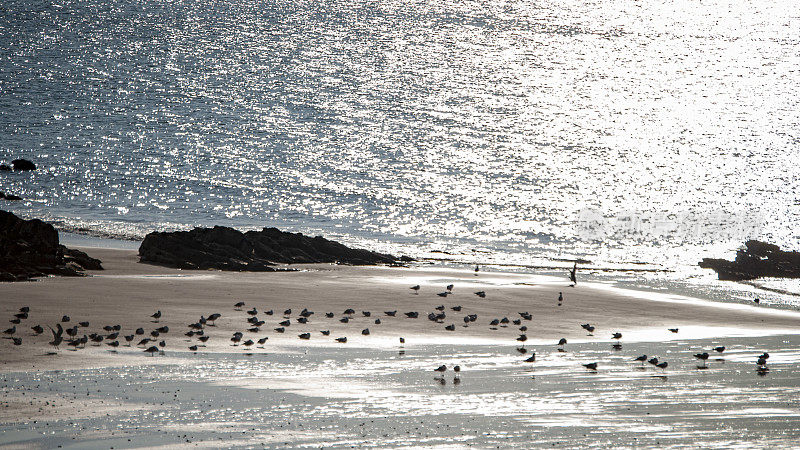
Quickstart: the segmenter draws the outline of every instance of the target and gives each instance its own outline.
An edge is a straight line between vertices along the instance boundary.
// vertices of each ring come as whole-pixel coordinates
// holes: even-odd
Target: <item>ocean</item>
[[[0,188],[25,200],[1,206],[23,216],[47,219],[66,232],[137,241],[149,232],[220,224],[248,230],[269,226],[326,237],[372,249],[457,264],[558,272],[580,257],[583,277],[642,289],[684,291],[702,297],[747,303],[757,296],[776,306],[797,308],[800,284],[769,279],[756,286],[715,282],[713,274],[695,267],[702,257],[729,257],[751,237],[799,249],[800,111],[798,8],[787,0],[755,5],[737,1],[318,1],[312,2],[232,1],[12,0],[0,4],[0,161],[28,157],[40,167],[33,173],[0,172]]]

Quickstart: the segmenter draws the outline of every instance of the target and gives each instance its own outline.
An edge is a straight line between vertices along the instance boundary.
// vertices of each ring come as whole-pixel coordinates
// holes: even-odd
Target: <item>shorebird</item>
[[[61,324],[57,324],[57,331],[50,327],[49,327],[53,335],[53,341],[48,344],[54,346],[58,350],[59,345],[62,343],[63,339],[62,335],[64,330]]]
[[[189,346],[188,349],[193,352],[197,352],[198,350],[198,346],[196,345],[191,345],[193,346]]]
[[[131,344],[130,344],[134,338],[134,335],[127,335],[123,337],[126,340],[127,344],[127,346],[131,347]]]
[[[264,337],[257,340],[258,344],[262,346],[265,344],[268,339],[268,337]]]
[[[563,301],[563,296],[562,292],[559,292],[558,302],[558,306],[561,306]]]
[[[524,346],[524,344],[527,340],[528,339],[526,335],[525,334],[521,334],[516,340],[523,343],[523,348]]]
[[[247,331],[249,332],[256,333],[260,331],[260,328],[257,326],[256,326],[249,328]]]
[[[362,315],[365,317],[369,317],[371,316],[371,312],[367,311],[362,311]]]
[[[244,346],[248,348],[255,344],[255,342],[253,340],[249,339],[244,342],[243,343]]]
[[[163,356],[164,352],[163,348],[164,349],[166,345],[166,342],[163,340],[158,343],[158,345],[161,349],[160,352]]]
[[[19,318],[15,318],[9,321],[9,322],[16,325],[21,323],[21,320]]]
[[[523,333],[527,331],[528,329],[528,327],[526,326],[521,326],[520,328],[519,326],[519,331],[523,332]]]
[[[299,334],[298,336],[300,339],[309,340],[311,336],[311,334],[309,333],[301,333],[303,334]]]
[[[291,325],[290,319],[289,321],[288,319],[279,323],[280,326],[287,327]]]
[[[212,326],[215,326],[215,321],[221,317],[221,314],[217,313],[215,313],[208,316],[207,320],[212,323],[208,325]]]
[[[330,330],[323,330],[322,329],[321,334],[325,336],[329,336],[330,334]]]
[[[344,317],[339,320],[341,323],[345,323],[345,324],[349,322],[349,318],[348,317]]]
[[[673,333],[678,333],[679,329],[677,328],[670,328],[667,330]]]
[[[370,333],[369,329],[368,328],[364,328],[366,329],[362,330],[361,334],[364,335],[369,335]]]
[[[621,339],[622,335],[622,333],[616,332],[614,334],[613,332],[612,338],[617,340]]]
[[[143,346],[150,342],[152,340],[148,338],[143,338],[145,339],[140,340],[137,346]]]
[[[447,369],[447,368],[445,365],[441,365],[437,368],[433,370],[440,373],[444,373]]]
[[[450,284],[446,286],[446,290],[450,293],[452,293],[452,292],[454,285],[452,284]]]
[[[237,332],[237,333],[232,336],[230,340],[232,341],[234,346],[237,346],[243,337],[242,334]]]
[[[158,330],[154,330],[150,332],[151,337],[159,337],[160,333]]]
[[[758,304],[760,303],[760,299],[759,298],[755,298],[753,301],[754,301],[754,303]]]
[[[593,336],[593,332],[595,331],[595,327],[594,326],[590,326],[586,328],[590,336]]]
[[[285,315],[283,316],[287,316],[287,317],[291,315],[292,311],[292,309],[290,308],[288,309],[286,309],[283,314]]]
[[[656,357],[651,357],[647,362],[654,366],[658,364],[659,362],[658,358]]]
[[[455,326],[456,325],[452,324],[445,327],[445,329],[449,331],[453,331],[455,330]]]
[[[420,285],[415,285],[409,288],[414,291],[415,294],[419,294],[418,293],[420,289]]]
[[[143,335],[145,332],[143,328],[138,328],[135,330],[135,334],[138,335]]]
[[[595,371],[597,370],[597,366],[598,364],[597,362],[593,362],[593,363],[586,364],[582,364],[584,367],[590,370]]]
[[[347,337],[338,337],[340,338],[336,338],[335,340],[340,343],[346,343],[347,341]]]
[[[723,353],[725,351],[726,347],[724,346],[717,346],[719,347],[714,347],[714,349],[713,350],[719,353]]]
[[[400,344],[404,344],[405,342],[405,341],[404,337],[400,337],[399,340]]]
[[[484,291],[478,291],[473,293],[475,294],[475,295],[481,298],[485,298],[486,296],[486,292]]]
[[[119,342],[116,340],[114,340],[114,341],[106,343],[106,345],[110,346],[115,348],[119,346]]]
[[[354,309],[350,308],[348,308],[342,313],[346,315],[351,315],[355,314],[355,313]]]
[[[84,327],[89,327],[90,323],[87,321],[81,321],[83,322],[79,322],[79,324],[80,326],[86,328]]]
[[[385,311],[384,313],[386,316],[395,317],[397,312],[396,310],[392,311]]]
[[[646,360],[647,362],[647,355],[642,355],[640,356],[635,358],[634,361],[637,361],[641,363],[642,366]]]
[[[447,291],[439,293],[435,294],[440,297],[447,297],[448,293],[449,294],[451,293]]]
[[[299,317],[295,320],[299,323],[302,324],[306,324],[308,322],[308,318],[304,317]]]
[[[104,331],[109,332],[113,331],[113,326],[107,325],[103,327],[103,329]]]
[[[479,267],[480,266],[476,265],[474,271],[476,275],[476,277],[479,271]]]
[[[12,335],[16,333],[16,326],[12,326],[12,327],[3,331],[4,334]]]
[[[454,373],[455,371],[455,376],[457,379],[460,375],[460,371],[461,371],[460,365],[456,365],[453,368]]]
[[[267,315],[272,316],[274,313],[272,309],[271,309],[267,311],[266,310],[265,315]]]
[[[440,305],[433,308],[439,311],[443,311],[445,309],[444,305]]]
[[[495,326],[499,325],[500,322],[499,319],[494,319],[488,324],[491,326]]]
[[[149,353],[151,357],[152,356],[156,353],[160,352],[159,351],[158,347],[154,346],[152,346],[144,350],[144,352]]]
[[[536,360],[536,354],[534,353],[532,353],[530,357],[524,360],[524,362],[529,362],[529,363],[537,361]]]
[[[668,362],[662,362],[658,364],[657,363],[656,367],[661,368],[663,370],[667,368],[668,364]]]
[[[564,346],[567,342],[567,339],[565,338],[561,338],[558,343],[558,347],[559,346],[562,351]]]
[[[26,312],[21,312],[16,314],[13,316],[17,319],[24,320],[28,319],[28,313]]]
[[[417,312],[406,312],[405,315],[409,318],[415,319],[419,317],[419,313]]]
[[[160,318],[161,318],[162,314],[160,310],[157,311],[157,312],[151,315],[151,317],[155,320],[152,322],[157,323],[158,323]]]
[[[42,325],[37,325],[33,327],[31,327],[31,328],[36,335],[42,334],[44,330],[41,326]]]
[[[462,306],[460,305],[455,306],[451,307],[451,311],[452,310],[456,312],[460,312],[462,310]]]
[[[115,340],[118,338],[119,334],[117,331],[106,336],[106,339],[109,340]],[[76,332],[74,333],[77,333],[77,329],[76,328],[72,330]],[[70,330],[68,329],[68,331],[67,329],[68,335]],[[75,336],[71,334],[70,334],[70,336]]]
[[[382,324],[381,319],[377,318],[379,319],[375,319],[374,323],[377,324],[381,324],[381,322]]]
[[[274,328],[274,332],[275,331],[279,333],[283,333],[285,332],[285,328],[283,327],[276,327],[278,328]]]
[[[532,316],[531,314],[527,312],[522,312],[524,313],[519,313],[521,317],[525,320],[531,321],[532,320]]]
[[[16,346],[20,346],[22,343],[22,338],[16,337],[12,337],[13,344]]]
[[[325,314],[326,318],[332,318],[334,317],[334,313],[332,312],[328,312],[326,313]]]
[[[28,306],[24,306],[20,308],[19,307],[19,312],[25,313],[29,313],[30,312],[30,308]]]
[[[573,286],[577,284],[576,271],[577,273],[577,262],[575,262],[573,268],[570,272],[570,280],[573,284]]]
[[[710,355],[706,352],[702,352],[704,353],[698,353],[693,356],[703,362],[703,366],[701,367],[706,367],[706,361],[708,360],[709,356]]]
[[[234,308],[237,310],[241,310],[241,308],[245,306],[245,302],[241,302],[241,301],[234,304]]]
[[[66,315],[65,315],[63,316],[62,317],[61,322],[68,322],[70,321],[70,317]]]
[[[201,336],[199,339],[200,341],[204,343],[208,341],[210,337],[211,336]]]
[[[257,309],[254,307],[253,309],[246,311],[247,314],[251,316],[256,316],[258,313]]]

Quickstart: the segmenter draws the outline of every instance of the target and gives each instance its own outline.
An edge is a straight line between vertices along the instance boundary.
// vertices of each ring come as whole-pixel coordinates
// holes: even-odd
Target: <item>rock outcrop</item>
[[[275,228],[265,228],[260,231],[249,231],[244,233],[228,227],[216,226],[212,228],[196,228],[190,231],[164,232],[154,232],[147,235],[139,248],[140,262],[184,269],[213,269],[233,271],[275,271],[275,264],[321,263],[333,263],[357,265],[392,264],[398,260],[394,256],[361,249],[349,248],[337,242],[318,237],[309,237],[299,233],[283,232]]]
[[[80,251],[67,248],[59,244],[58,233],[53,226],[36,219],[30,220],[24,220],[9,212],[0,210],[0,281],[22,281],[51,274],[69,276],[83,276],[83,270],[102,270],[101,262]]]
[[[800,253],[795,251],[783,251],[776,245],[754,240],[745,242],[745,248],[738,250],[734,261],[711,258],[705,258],[699,263],[700,267],[712,269],[716,271],[720,280],[742,281],[765,277],[800,278]]]
[[[4,192],[0,191],[0,200],[18,201],[23,199],[21,197],[11,194],[7,194]]]
[[[29,171],[36,170],[36,165],[31,161],[24,159],[17,159],[12,161],[12,166],[14,171]]]

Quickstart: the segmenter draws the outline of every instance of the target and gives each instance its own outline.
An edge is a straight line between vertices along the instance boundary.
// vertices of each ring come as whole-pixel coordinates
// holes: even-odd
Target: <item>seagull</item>
[[[143,351],[146,352],[150,354],[150,356],[153,356],[154,354],[159,352],[159,351],[158,347],[154,346],[152,346],[148,348]]]
[[[10,328],[3,331],[4,334],[13,335],[16,331],[16,326],[14,326]]]
[[[724,346],[719,346],[712,349],[719,353],[723,353],[725,351],[726,347]]]
[[[368,328],[364,328],[366,329],[362,330],[361,334],[364,335],[369,335],[370,333],[369,329]]]
[[[329,336],[330,334],[330,330],[323,330],[322,329],[321,334],[325,336]]]
[[[334,317],[334,313],[332,312],[328,312],[326,313],[325,314],[326,318],[332,318]]]
[[[288,319],[279,323],[280,326],[287,327],[291,325],[290,319],[289,321]]]
[[[447,295],[451,292],[446,291],[445,292],[437,293],[436,295],[440,297],[447,297]]]
[[[640,356],[635,358],[634,361],[638,361],[643,365],[646,360],[647,362],[647,355],[642,355]]]
[[[617,340],[621,339],[622,335],[622,333],[616,332],[612,335],[613,340],[614,339],[618,339]]]
[[[535,362],[536,360],[536,355],[535,353],[531,353],[533,354],[528,358],[523,361],[525,362]]]
[[[446,290],[451,293],[452,293],[452,292],[454,285],[452,284],[450,284],[446,286]]]
[[[392,311],[386,311],[384,312],[386,316],[395,317],[397,312],[396,310]]]
[[[283,327],[277,327],[279,328],[274,328],[274,332],[275,331],[279,333],[283,333],[285,332],[285,328]]]
[[[265,344],[268,339],[268,337],[264,337],[257,340],[258,344],[262,346]]]
[[[241,301],[234,304],[234,308],[237,310],[241,310],[242,307],[245,306],[245,302],[241,302]]]
[[[655,366],[656,365],[657,365],[659,361],[657,357],[651,357],[647,362]]]
[[[49,344],[53,346],[58,350],[59,345],[62,343],[63,339],[62,334],[63,336],[63,328],[61,324],[57,324],[57,329],[58,331],[52,329],[54,328],[50,327],[49,327],[53,335],[53,341],[49,342]]]
[[[440,305],[434,308],[439,311],[443,311],[445,309],[444,305]]]
[[[367,311],[362,311],[362,315],[365,317],[369,317],[371,316],[371,312]]]
[[[484,291],[478,291],[473,293],[475,294],[475,295],[481,298],[485,298],[486,296],[486,292]]]
[[[309,340],[311,336],[311,334],[309,333],[301,333],[303,334],[299,334],[298,336],[300,339]]]
[[[292,312],[292,310],[291,308],[284,310],[284,316],[290,316]],[[255,308],[254,309],[255,311]]]
[[[211,326],[215,326],[215,321],[221,317],[221,314],[217,313],[216,313],[209,315],[210,316],[206,319],[210,322],[213,322],[209,325]]]
[[[678,333],[679,329],[677,328],[670,328],[667,330],[673,333]]]
[[[349,322],[349,318],[348,317],[344,317],[339,320],[341,323],[345,323],[345,324]]]
[[[253,340],[249,339],[243,343],[243,345],[249,348],[250,346],[254,345],[255,342]]]
[[[420,289],[420,285],[415,285],[411,287],[409,288],[415,291],[414,292],[416,295]]]
[[[527,336],[525,334],[521,334],[516,340],[522,342],[524,348],[524,344],[527,340]]]
[[[152,340],[148,338],[145,338],[141,340],[140,341],[137,345],[138,346],[143,346],[150,342]]]
[[[269,309],[271,310],[266,311],[265,314],[270,316],[274,314],[273,310]]]
[[[593,363],[586,364],[582,364],[584,367],[590,370],[595,371],[597,370],[597,366],[598,364],[597,362],[593,362]]]
[[[336,338],[335,340],[340,343],[346,343],[347,341],[347,337],[338,337],[340,338]]]
[[[577,262],[575,262],[573,268],[570,272],[570,280],[573,284],[573,286],[577,284],[576,274],[577,270]]]
[[[257,314],[258,313],[256,308],[255,307],[251,310],[246,311],[247,314],[251,316],[256,316]]]
[[[417,312],[406,312],[405,315],[409,318],[415,319],[419,317],[419,313]]]
[[[204,343],[208,341],[210,337],[211,336],[201,336],[199,339],[200,341]]]
[[[160,310],[158,310],[158,311],[150,316],[154,319],[155,319],[154,322],[157,323],[158,323],[161,316],[162,315]]]
[[[666,369],[668,365],[668,362],[665,361],[658,364],[656,366],[662,369]]]

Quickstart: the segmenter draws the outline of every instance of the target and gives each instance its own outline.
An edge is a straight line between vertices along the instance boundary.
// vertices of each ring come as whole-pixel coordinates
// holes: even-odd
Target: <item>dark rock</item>
[[[69,249],[59,244],[58,233],[52,226],[37,219],[29,220],[22,219],[9,212],[0,210],[0,281],[20,281],[51,274],[70,276],[81,276],[84,269],[91,269],[102,270],[100,261],[90,257],[83,252]]]
[[[745,248],[738,250],[734,261],[711,258],[705,258],[699,263],[700,267],[712,269],[716,271],[720,280],[742,281],[765,277],[800,278],[800,253],[793,251],[783,251],[776,245],[754,240],[745,242]]]
[[[275,228],[265,228],[260,231],[249,231],[245,233],[226,227],[215,226],[214,228],[196,228],[190,231],[166,232],[154,232],[147,235],[139,248],[140,262],[186,269],[214,269],[236,271],[274,271],[277,264],[320,263],[333,263],[359,265],[390,264],[397,260],[394,256],[361,249],[349,248],[337,242],[318,237],[313,238],[297,233],[283,232]]]
[[[0,171],[11,171],[12,169],[11,167],[6,164],[0,164]]]
[[[22,198],[18,196],[10,194],[5,194],[4,192],[0,192],[0,199],[10,200],[11,201],[15,201],[22,200]]]
[[[17,159],[12,161],[12,166],[14,171],[27,171],[36,170],[36,165],[32,162],[28,160],[24,159]]]

